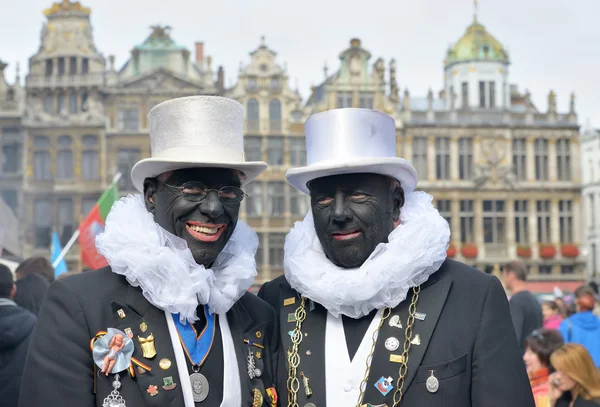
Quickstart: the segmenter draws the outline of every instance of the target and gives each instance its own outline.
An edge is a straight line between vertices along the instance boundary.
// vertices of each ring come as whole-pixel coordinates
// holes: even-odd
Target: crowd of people
[[[536,403],[536,407],[590,407],[600,405],[600,317],[597,286],[593,284],[580,286],[574,293],[575,302],[566,304],[560,294],[554,300],[541,302],[527,289],[527,268],[521,261],[512,261],[505,266],[502,273],[504,284],[512,295],[509,304],[516,334],[524,353],[523,357]]]

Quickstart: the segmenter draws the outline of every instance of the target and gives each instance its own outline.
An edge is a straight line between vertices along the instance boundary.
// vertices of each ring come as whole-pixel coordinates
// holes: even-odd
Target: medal
[[[253,391],[253,402],[252,406],[255,407],[261,407],[263,403],[263,397],[261,393],[258,389],[254,388]]]
[[[200,402],[204,401],[207,397],[209,393],[209,385],[208,381],[206,377],[200,373],[194,372],[189,376],[191,383],[193,394],[194,402]]]
[[[106,397],[103,401],[102,407],[126,407],[125,401],[117,390],[121,387],[120,378],[118,374],[116,374],[113,381],[112,386],[114,390],[110,394],[110,395]]]
[[[385,346],[387,350],[392,352],[397,350],[398,349],[400,344],[397,338],[393,337],[391,337],[385,340]]]
[[[249,350],[249,353],[247,359],[247,368],[248,374],[250,379],[254,379],[256,377],[260,377],[262,374],[261,370],[256,367],[255,362],[254,356],[251,350]]]
[[[427,389],[430,393],[434,393],[438,391],[439,387],[439,383],[438,379],[434,376],[434,372],[433,369],[431,372],[431,376],[427,379],[426,383],[426,387]]]

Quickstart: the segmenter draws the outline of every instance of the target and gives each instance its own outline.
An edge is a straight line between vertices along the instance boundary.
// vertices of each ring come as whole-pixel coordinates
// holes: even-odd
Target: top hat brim
[[[149,158],[138,161],[131,170],[131,179],[134,186],[138,191],[143,192],[143,186],[146,178],[153,178],[170,171],[194,168],[220,168],[236,170],[242,173],[240,181],[242,186],[246,185],[260,175],[267,167],[266,162],[228,162],[218,161],[212,162],[207,160],[202,162],[182,159],[183,160],[170,159]]]
[[[336,175],[363,173],[370,173],[388,176],[399,181],[405,193],[409,193],[415,190],[418,179],[416,170],[411,163],[402,158],[394,157],[379,157],[375,158],[359,158],[341,162],[337,161],[325,162],[321,162],[303,167],[289,169],[286,173],[286,179],[291,186],[306,194],[311,194],[307,184],[314,179]]]

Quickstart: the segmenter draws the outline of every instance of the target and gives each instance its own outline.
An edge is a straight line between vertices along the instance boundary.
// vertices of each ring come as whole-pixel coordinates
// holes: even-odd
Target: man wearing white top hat
[[[424,192],[415,192],[418,174],[410,162],[396,156],[395,122],[392,118],[380,112],[362,109],[339,109],[316,114],[305,122],[308,166],[289,170],[285,176],[290,184],[311,197],[311,211],[302,222],[297,222],[286,239],[284,261],[285,275],[265,284],[258,294],[275,308],[280,324],[280,346],[277,384],[282,405],[307,407],[402,406],[445,406],[460,407],[535,406],[513,328],[505,293],[498,279],[446,258],[450,234],[449,225],[432,205],[432,197]]]
[[[117,406],[121,407],[162,406],[182,407],[205,406],[274,406],[278,402],[274,384],[277,338],[275,314],[269,305],[248,292],[256,273],[254,256],[258,245],[257,236],[248,225],[238,219],[240,204],[245,195],[241,188],[267,168],[264,162],[245,162],[243,151],[243,109],[239,103],[226,98],[197,96],[172,100],[157,105],[149,114],[151,157],[138,162],[131,171],[132,184],[144,195],[131,195],[116,202],[107,218],[105,230],[96,240],[97,250],[108,260],[109,267],[64,279],[52,285],[40,313],[28,357],[20,400],[21,407],[48,406]]]

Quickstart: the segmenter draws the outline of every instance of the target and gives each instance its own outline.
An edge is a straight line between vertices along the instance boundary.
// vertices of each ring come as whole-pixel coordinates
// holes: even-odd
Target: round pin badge
[[[439,382],[437,378],[432,374],[426,381],[426,387],[427,389],[430,393],[434,393],[438,391],[439,387]]]
[[[398,339],[394,337],[390,337],[386,339],[385,344],[385,348],[389,351],[395,351],[398,349],[400,344]]]

